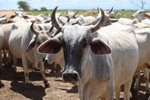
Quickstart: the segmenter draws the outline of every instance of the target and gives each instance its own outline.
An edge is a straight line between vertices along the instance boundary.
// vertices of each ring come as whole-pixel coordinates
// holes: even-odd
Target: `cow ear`
[[[108,45],[99,39],[94,39],[90,42],[90,46],[93,53],[97,55],[106,54],[110,54],[112,50],[111,49]]]
[[[50,23],[51,21],[52,20],[47,20],[43,23]]]
[[[150,15],[146,14],[145,13],[145,17],[150,18]]]
[[[31,40],[28,46],[26,51],[28,52],[29,51],[35,46],[36,42],[35,38]]]
[[[17,17],[15,16],[17,15],[14,15],[10,16],[10,19]]]
[[[7,23],[14,23],[14,21],[10,20],[8,20]]]
[[[31,23],[35,23],[37,21],[31,21]]]
[[[26,19],[30,18],[26,15],[23,15],[24,20],[25,19]]]
[[[59,40],[55,39],[52,39],[48,40],[40,45],[37,50],[39,53],[53,54],[55,54],[59,52],[62,46],[62,44]]]

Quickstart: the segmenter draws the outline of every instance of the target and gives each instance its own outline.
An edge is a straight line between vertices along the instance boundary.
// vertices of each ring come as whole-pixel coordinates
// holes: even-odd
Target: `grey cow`
[[[89,24],[87,26],[83,25],[81,26],[77,25],[69,26],[68,25],[62,26],[58,24],[55,18],[55,14],[57,7],[53,10],[52,17],[52,22],[55,27],[58,31],[62,32],[62,35],[53,38],[48,40],[42,44],[38,48],[38,52],[43,53],[55,54],[59,52],[63,48],[65,64],[65,69],[63,73],[62,77],[65,82],[75,83],[77,82],[79,86],[79,94],[81,100],[96,100],[100,99],[109,100],[113,100],[114,89],[116,93],[116,100],[119,100],[120,92],[120,86],[124,84],[125,86],[124,100],[129,100],[130,96],[130,87],[132,82],[132,78],[136,69],[139,57],[138,52],[138,47],[134,32],[132,27],[122,25],[117,23],[111,25],[107,27],[101,28],[102,24],[104,23],[105,15],[102,9],[101,11],[102,17],[97,22],[94,26]]]

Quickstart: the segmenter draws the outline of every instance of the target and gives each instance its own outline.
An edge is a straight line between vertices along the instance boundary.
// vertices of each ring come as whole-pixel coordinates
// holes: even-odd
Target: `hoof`
[[[136,89],[132,89],[131,94],[132,92],[132,98],[136,99],[137,97],[138,99],[138,91]]]
[[[4,83],[3,85],[0,81],[0,88],[4,87]]]
[[[32,83],[30,81],[26,83],[24,83],[26,89],[28,89],[31,85]]]
[[[146,95],[145,95],[147,99],[148,100],[148,97],[150,100],[150,91],[146,91]]]
[[[51,70],[51,73],[54,74],[56,72],[53,70]]]
[[[46,81],[44,81],[45,87],[45,88],[49,88],[50,86],[48,82]]]

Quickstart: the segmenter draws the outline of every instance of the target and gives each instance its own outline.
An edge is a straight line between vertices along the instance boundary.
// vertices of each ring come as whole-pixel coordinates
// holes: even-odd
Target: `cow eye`
[[[38,45],[40,45],[40,42],[37,42]]]

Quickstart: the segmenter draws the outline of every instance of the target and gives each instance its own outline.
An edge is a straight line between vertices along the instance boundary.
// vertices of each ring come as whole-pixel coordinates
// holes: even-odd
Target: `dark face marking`
[[[62,39],[62,43],[64,51],[65,66],[65,70],[63,74],[63,77],[64,81],[67,81],[72,83],[73,82],[78,82],[81,77],[81,65],[83,54],[83,52],[87,45],[88,44],[87,35],[85,31],[78,31],[78,28],[76,31],[72,32],[71,32],[68,28],[66,33],[63,34]],[[64,77],[64,76],[68,75],[68,77]],[[65,30],[63,31],[65,32]]]

